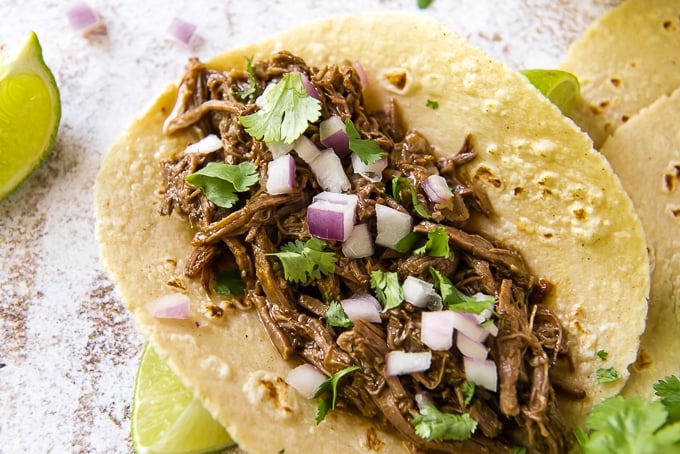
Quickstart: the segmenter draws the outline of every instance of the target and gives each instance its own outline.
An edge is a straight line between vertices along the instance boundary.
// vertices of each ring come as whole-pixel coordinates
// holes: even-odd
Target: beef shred
[[[199,279],[211,294],[217,272],[235,264],[245,284],[245,295],[236,298],[229,307],[256,311],[267,333],[283,358],[305,360],[329,375],[355,364],[361,368],[340,382],[338,409],[368,417],[401,434],[413,452],[509,452],[513,446],[525,446],[530,452],[551,453],[567,452],[573,443],[571,432],[558,407],[555,390],[570,389],[570,398],[583,398],[583,393],[562,376],[555,379],[560,385],[553,387],[550,375],[552,366],[568,357],[566,333],[556,315],[542,304],[551,286],[531,274],[518,251],[465,229],[472,215],[488,216],[494,211],[479,183],[468,181],[458,170],[476,157],[473,136],[468,137],[463,147],[448,158],[436,158],[426,137],[401,125],[396,102],[391,100],[382,111],[370,112],[364,107],[361,80],[354,66],[348,62],[317,68],[307,66],[301,58],[283,51],[266,60],[253,62],[251,74],[241,70],[214,71],[196,59],[190,60],[180,85],[177,102],[163,127],[168,135],[181,130],[199,139],[211,133],[221,137],[223,148],[212,153],[181,153],[162,163],[164,179],[162,215],[176,213],[188,219],[195,231],[193,250],[186,263],[185,275]],[[268,85],[292,70],[306,75],[321,96],[322,119],[334,114],[353,121],[362,137],[376,141],[389,155],[383,181],[375,182],[349,172],[353,193],[358,194],[357,223],[367,223],[375,236],[375,203],[379,203],[413,214],[416,232],[427,232],[440,226],[448,234],[452,255],[448,258],[409,255],[378,246],[372,257],[351,260],[343,256],[338,242],[328,241],[328,247],[337,253],[336,273],[298,285],[284,280],[280,262],[272,255],[286,242],[311,238],[306,223],[306,208],[314,194],[322,191],[308,165],[295,155],[297,166],[295,192],[283,195],[270,195],[258,184],[230,211],[212,204],[199,190],[184,179],[210,162],[235,163],[249,161],[257,165],[265,182],[267,164],[273,157],[265,144],[249,136],[237,118],[256,111],[255,98]],[[329,302],[371,291],[369,274],[376,270],[396,272],[402,281],[409,275],[428,279],[430,267],[440,271],[468,296],[480,292],[497,297],[498,336],[487,339],[491,359],[497,364],[499,379],[497,394],[478,387],[470,403],[465,402],[463,388],[465,377],[461,354],[455,349],[433,352],[432,367],[426,372],[387,377],[384,372],[385,356],[389,350],[428,351],[420,339],[420,309],[404,302],[398,308],[382,313],[382,324],[357,322],[349,328],[330,327],[324,319]],[[427,395],[441,411],[470,414],[479,424],[471,438],[464,441],[426,440],[417,435],[411,421],[419,412],[416,395]],[[455,196],[447,203],[433,204],[425,196],[420,184],[433,173],[445,176]],[[418,201],[428,210],[429,220],[415,213],[411,197],[402,197],[399,204],[387,183],[396,176],[405,178],[415,188]],[[319,144],[318,127],[310,125],[305,134]],[[224,317],[225,310],[212,311]],[[243,97],[250,87],[255,92]]]

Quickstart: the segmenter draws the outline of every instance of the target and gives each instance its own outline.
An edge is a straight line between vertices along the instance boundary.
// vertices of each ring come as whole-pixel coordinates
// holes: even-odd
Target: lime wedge
[[[580,96],[580,85],[576,76],[571,73],[560,70],[533,69],[521,71],[537,89],[560,109],[564,115],[568,115]]]
[[[163,454],[190,454],[216,452],[235,445],[226,431],[210,414],[192,392],[183,385],[166,363],[162,360],[148,342],[144,349],[136,378],[132,405],[131,430],[133,445],[136,453]]]
[[[0,59],[0,200],[4,198],[38,167],[54,144],[61,115],[61,108],[59,91],[52,73],[43,60],[41,46],[35,33],[31,32],[16,54],[9,58]]]

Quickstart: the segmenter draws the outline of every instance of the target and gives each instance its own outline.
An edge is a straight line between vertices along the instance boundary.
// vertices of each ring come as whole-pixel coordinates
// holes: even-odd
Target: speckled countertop
[[[2,4],[0,18],[0,46],[11,48],[23,40],[30,30],[35,30],[61,90],[63,114],[57,142],[47,161],[14,194],[0,203],[0,453],[130,453],[129,420],[133,381],[143,341],[116,296],[100,261],[94,235],[93,184],[101,158],[123,129],[163,87],[180,75],[188,57],[195,55],[206,58],[232,46],[256,40],[261,36],[317,17],[371,10],[396,10],[434,16],[476,45],[515,68],[555,66],[571,41],[595,18],[618,2],[614,0],[435,0],[427,10],[418,10],[416,0],[397,0],[213,1],[109,0],[92,2],[107,27],[107,34],[85,37],[70,27],[65,13],[73,1],[7,0]],[[167,27],[176,15],[197,25],[198,40],[190,47],[166,37]]]

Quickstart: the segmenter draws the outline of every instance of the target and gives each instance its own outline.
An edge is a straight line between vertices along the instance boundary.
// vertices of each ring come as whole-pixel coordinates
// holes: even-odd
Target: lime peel
[[[559,108],[564,115],[569,115],[573,107],[580,96],[580,84],[577,77],[573,74],[566,71],[553,69],[529,69],[521,71],[524,76],[545,96]]]
[[[61,116],[61,103],[59,90],[54,77],[43,58],[41,45],[35,32],[31,32],[15,54],[10,57],[4,55],[0,56],[0,200],[4,198],[20,185],[43,161],[55,143]]]

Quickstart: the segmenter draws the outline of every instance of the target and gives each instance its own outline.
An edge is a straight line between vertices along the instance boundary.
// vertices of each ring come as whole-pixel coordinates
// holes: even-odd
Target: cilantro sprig
[[[484,310],[491,309],[496,302],[495,297],[487,295],[485,298],[474,297],[466,295],[456,288],[449,279],[436,269],[431,266],[430,273],[433,278],[435,287],[440,292],[444,305],[451,310],[461,312],[468,312],[477,314],[481,314]]]
[[[403,291],[398,279],[397,273],[393,272],[386,272],[379,270],[371,271],[370,280],[371,288],[374,290],[378,299],[381,303],[383,307],[383,312],[398,307],[403,301]]]
[[[476,386],[474,382],[465,380],[462,384],[461,388],[464,398],[464,405],[467,406],[470,404],[474,396]]]
[[[353,365],[355,366],[349,366],[337,372],[323,382],[313,397],[318,399],[318,404],[316,418],[316,422],[317,426],[324,419],[330,410],[334,410],[336,406],[338,390],[337,390],[339,381],[347,375],[359,369],[359,366]]]
[[[433,404],[428,404],[422,407],[420,412],[412,421],[416,433],[421,437],[429,441],[436,440],[456,440],[461,441],[469,439],[475,431],[477,427],[477,423],[468,413],[458,414],[445,413],[438,410]]]
[[[596,376],[597,380],[600,384],[613,382],[619,380],[621,377],[617,370],[613,366],[608,368],[600,368],[596,369]]]
[[[349,319],[342,306],[338,301],[334,300],[329,304],[326,314],[326,321],[328,325],[338,327],[348,328],[353,325],[352,321]]]
[[[401,203],[402,199],[402,190],[405,190],[410,196],[412,205],[417,214],[424,219],[429,219],[431,218],[430,214],[425,207],[420,201],[417,196],[417,192],[411,184],[405,177],[395,176],[392,180],[392,193],[393,197],[397,203]]]
[[[253,67],[253,56],[249,57],[245,57],[247,64],[246,70],[248,75],[249,81],[249,88],[246,90],[238,91],[236,94],[243,100],[247,99],[251,95],[255,96],[257,93],[257,87],[258,89],[257,80]]]
[[[299,73],[289,73],[284,75],[280,81],[268,87],[258,99],[261,106],[257,112],[244,116],[240,116],[239,120],[249,134],[256,139],[268,142],[276,142],[293,143],[307,128],[309,123],[317,120],[321,114],[320,102],[307,93]]]
[[[426,254],[432,257],[438,257],[449,258],[451,254],[449,243],[449,237],[446,231],[442,227],[437,227],[427,233],[427,242],[422,246],[412,251],[417,255],[424,255]]]
[[[229,270],[223,270],[217,273],[215,284],[215,292],[222,295],[243,295],[245,292],[246,286],[240,274],[239,270],[231,269]]]
[[[374,141],[369,139],[363,139],[353,123],[349,118],[345,122],[345,128],[349,141],[349,149],[355,153],[364,164],[372,164],[388,154]]]
[[[323,276],[334,272],[337,259],[335,252],[325,252],[326,242],[317,238],[313,237],[305,242],[298,240],[284,244],[281,248],[281,252],[266,254],[276,256],[281,262],[283,266],[285,279],[294,282],[301,283],[305,283],[311,279],[319,279]]]
[[[676,376],[669,376],[664,379],[659,381],[653,385],[656,394],[660,399],[661,403],[665,406],[668,412],[669,422],[675,422],[680,421],[680,379]]]
[[[225,208],[231,208],[238,200],[237,192],[245,192],[252,186],[259,181],[259,177],[256,166],[250,162],[245,161],[238,164],[229,164],[213,162],[208,163],[205,167],[187,176],[185,180],[191,184],[201,189],[206,198],[218,206]]]

